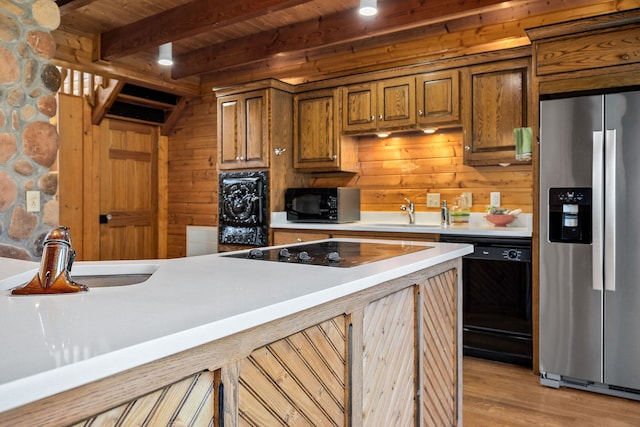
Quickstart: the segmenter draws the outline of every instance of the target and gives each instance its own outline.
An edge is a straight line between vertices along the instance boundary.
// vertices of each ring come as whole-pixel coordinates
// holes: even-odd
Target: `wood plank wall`
[[[533,173],[531,165],[523,165],[470,167],[463,164],[463,137],[461,129],[430,135],[417,133],[380,139],[374,136],[360,137],[358,143],[360,173],[317,173],[313,175],[312,186],[356,186],[362,189],[362,211],[397,211],[406,196],[415,202],[417,212],[439,211],[437,208],[426,208],[426,192],[440,193],[441,199],[449,202],[464,191],[473,192],[473,212],[483,212],[488,204],[490,191],[501,191],[503,205],[512,209],[521,208],[525,212],[532,212],[533,196]],[[218,217],[216,154],[216,103],[214,94],[190,101],[169,139],[168,206],[168,258],[186,256],[186,225],[216,226]]]
[[[473,212],[483,212],[489,203],[491,191],[501,191],[503,206],[513,209],[520,208],[525,212],[532,212],[533,196],[533,171],[531,165],[511,165],[506,167],[496,166],[471,167],[463,164],[463,135],[460,129],[431,135],[414,134],[385,138],[379,138],[375,136],[360,137],[358,143],[358,156],[360,164],[360,172],[355,175],[317,175],[313,181],[313,186],[330,186],[339,185],[361,187],[361,208],[365,211],[397,211],[406,196],[415,203],[416,211],[438,211],[438,208],[426,208],[426,193],[439,193],[442,200],[451,203],[453,198],[464,192],[471,192],[473,197]]]
[[[218,218],[218,185],[216,161],[217,157],[217,143],[216,130],[217,116],[215,95],[212,94],[190,100],[169,138],[168,195],[168,243],[167,256],[170,258],[186,256],[186,225],[208,226],[217,226]]]

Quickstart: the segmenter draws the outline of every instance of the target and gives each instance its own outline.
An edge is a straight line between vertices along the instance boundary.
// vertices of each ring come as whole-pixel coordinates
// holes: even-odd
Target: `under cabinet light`
[[[389,136],[391,134],[387,133],[379,133],[376,135],[380,138],[385,138]]]
[[[436,132],[437,130],[437,128],[427,128],[423,129],[423,131],[425,134],[432,134]]]
[[[377,0],[360,0],[360,6],[359,11],[360,15],[365,16],[373,16],[377,14]]]
[[[165,66],[169,66],[173,65],[172,52],[172,43],[171,42],[160,45],[159,50],[158,64]]]

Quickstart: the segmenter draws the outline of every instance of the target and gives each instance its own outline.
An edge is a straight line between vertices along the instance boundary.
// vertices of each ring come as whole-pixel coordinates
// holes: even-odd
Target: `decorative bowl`
[[[487,221],[491,222],[493,224],[497,227],[504,227],[512,222],[516,219],[516,216],[508,214],[487,214],[485,217]]]

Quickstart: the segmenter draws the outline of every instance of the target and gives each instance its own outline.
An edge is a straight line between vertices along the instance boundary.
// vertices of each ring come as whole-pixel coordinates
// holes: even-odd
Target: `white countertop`
[[[39,267],[39,263],[0,258],[0,324],[4,325],[0,332],[0,412],[5,411],[144,364],[286,316],[472,252],[470,245],[401,242],[432,248],[351,268],[342,268],[269,262],[223,257],[218,254],[166,260],[103,262],[75,262],[71,277],[85,271],[105,274],[113,268],[121,269],[139,268],[157,270],[146,282],[128,286],[93,288],[85,294],[29,296],[10,296],[10,289],[32,279]],[[319,274],[308,274],[312,270]]]
[[[441,226],[439,213],[417,212],[415,224],[410,225],[406,212],[381,212],[361,211],[361,221],[337,224],[325,223],[301,223],[286,221],[286,212],[272,212],[270,228],[289,229],[324,230],[347,231],[399,232],[414,233],[480,236],[491,237],[532,237],[532,213],[523,213],[518,215],[515,221],[505,227],[498,227],[488,222],[485,218],[485,214],[479,213],[471,213],[469,223],[463,224],[452,224],[446,228]]]

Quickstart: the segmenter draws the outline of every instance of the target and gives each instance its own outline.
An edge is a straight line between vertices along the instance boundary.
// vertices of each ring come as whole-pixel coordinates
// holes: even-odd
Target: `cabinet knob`
[[[423,116],[423,111],[422,110],[418,110],[418,114],[419,116]]]
[[[332,159],[335,160],[337,159],[337,155],[335,153],[333,156],[332,154]]]
[[[626,61],[630,59],[630,56],[627,54],[622,54],[620,57],[621,59]]]
[[[275,148],[274,150],[274,154],[277,156],[279,156],[285,153],[286,152],[286,148]]]
[[[373,122],[375,120],[375,116],[373,115],[371,115],[370,118],[370,122]]]
[[[467,145],[464,147],[466,151],[470,151],[471,149],[472,148],[468,145]]]
[[[301,243],[302,241],[302,239],[300,238],[298,238],[296,239],[298,243]]]
[[[378,118],[380,120],[384,119],[383,118],[383,115],[379,115]]]

